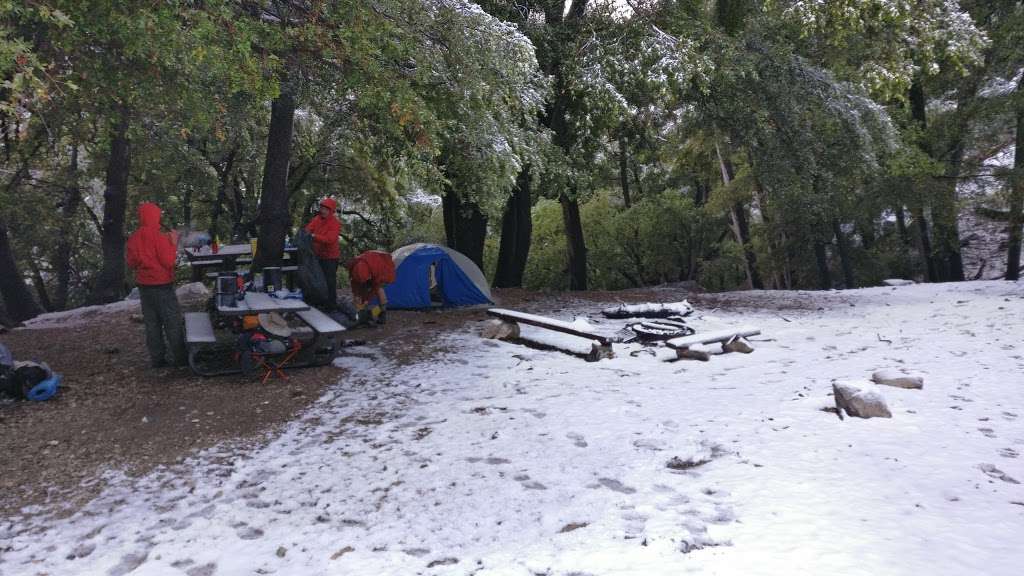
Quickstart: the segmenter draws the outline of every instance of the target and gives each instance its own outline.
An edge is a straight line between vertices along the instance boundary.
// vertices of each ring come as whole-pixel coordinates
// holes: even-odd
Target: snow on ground
[[[125,313],[137,311],[140,307],[140,301],[127,299],[107,304],[81,307],[68,310],[43,314],[24,322],[24,328],[33,329],[76,326],[85,324],[94,321],[100,316],[113,313]]]
[[[34,329],[77,326],[96,321],[100,316],[119,313],[121,314],[139,311],[141,303],[138,297],[137,289],[134,289],[131,295],[125,299],[107,304],[79,307],[64,311],[53,312],[40,315],[24,322],[23,328]],[[175,292],[179,299],[201,297],[209,294],[209,290],[200,282],[193,282],[178,287]]]
[[[571,356],[463,334],[449,336],[450,354],[417,365],[400,367],[369,350],[337,361],[353,370],[302,418],[260,447],[220,447],[180,466],[136,479],[121,478],[83,510],[63,520],[32,510],[0,523],[0,574],[214,575],[257,574],[415,574],[744,574],[1019,574],[1024,555],[1019,538],[1024,529],[1024,429],[1024,283],[978,282],[878,288],[828,293],[742,293],[727,296],[743,308],[697,311],[689,320],[698,331],[748,323],[762,328],[753,353],[714,356],[710,362],[664,362],[670,351],[616,344],[617,358],[589,364]],[[841,421],[829,411],[832,379],[867,380],[875,369],[910,369],[926,376],[923,391],[881,387],[894,418]],[[621,323],[594,320],[596,329],[614,331]],[[561,311],[564,320],[601,306]],[[780,301],[801,305],[799,309],[777,309]]]

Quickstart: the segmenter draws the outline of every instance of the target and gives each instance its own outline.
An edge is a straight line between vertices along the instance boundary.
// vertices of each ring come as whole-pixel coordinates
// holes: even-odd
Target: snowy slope
[[[88,508],[64,520],[31,511],[0,524],[0,574],[230,575],[237,574],[666,574],[1019,574],[1024,558],[1024,458],[1024,328],[1024,283],[980,282],[821,293],[743,293],[724,296],[739,308],[697,311],[689,320],[700,331],[747,323],[762,328],[752,355],[718,355],[709,362],[663,362],[669,351],[616,344],[617,358],[589,364],[567,355],[462,334],[450,336],[453,352],[429,363],[403,368],[383,362],[385,378],[366,379],[373,358],[350,356],[339,362],[351,370],[307,415],[261,447],[221,447],[179,467],[138,479],[120,479]],[[923,391],[881,387],[894,418],[840,420],[829,411],[832,379],[864,379],[882,367],[906,367],[925,374]],[[571,313],[598,312],[595,305]]]

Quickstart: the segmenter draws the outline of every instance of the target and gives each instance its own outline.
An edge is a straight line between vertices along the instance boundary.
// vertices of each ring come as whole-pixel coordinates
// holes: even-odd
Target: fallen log
[[[694,309],[687,300],[673,303],[650,303],[631,305],[622,305],[601,310],[602,315],[611,319],[638,318],[667,318],[673,316],[679,316],[683,317],[693,313]]]

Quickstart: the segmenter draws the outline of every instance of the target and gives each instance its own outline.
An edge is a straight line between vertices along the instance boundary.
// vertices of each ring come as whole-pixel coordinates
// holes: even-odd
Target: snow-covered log
[[[631,318],[667,318],[673,316],[686,316],[693,313],[694,310],[687,300],[673,303],[650,303],[631,305],[622,305],[615,307],[603,309],[601,313],[606,317],[614,319]]]

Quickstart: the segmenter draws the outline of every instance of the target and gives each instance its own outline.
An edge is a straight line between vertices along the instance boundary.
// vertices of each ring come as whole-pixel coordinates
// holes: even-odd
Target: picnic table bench
[[[347,329],[327,315],[300,300],[270,298],[268,294],[249,291],[236,307],[216,306],[216,313],[222,316],[233,317],[275,312],[287,315],[293,314],[300,319],[305,326],[301,329],[296,329],[293,336],[303,341],[301,348],[287,358],[287,364],[283,362],[269,364],[279,375],[281,369],[324,365],[330,362],[340,346],[338,335]],[[242,370],[236,365],[214,370],[206,369],[199,360],[200,355],[217,355],[229,359],[238,349],[235,335],[218,340],[211,315],[205,312],[190,312],[185,314],[185,335],[189,366],[198,375],[216,375],[238,373]]]
[[[707,361],[710,357],[706,352],[690,349],[694,346],[705,345],[721,342],[723,352],[737,352],[748,353],[752,351],[751,347],[741,340],[761,333],[759,329],[748,326],[744,326],[734,329],[728,329],[696,334],[667,340],[666,345],[676,350],[678,359],[695,359]]]
[[[494,308],[487,310],[488,314],[513,327],[512,333],[518,336],[518,324],[525,324],[594,341],[587,360],[595,360],[614,357],[612,348],[613,338],[584,329],[567,322],[542,316],[525,313],[512,310]]]

